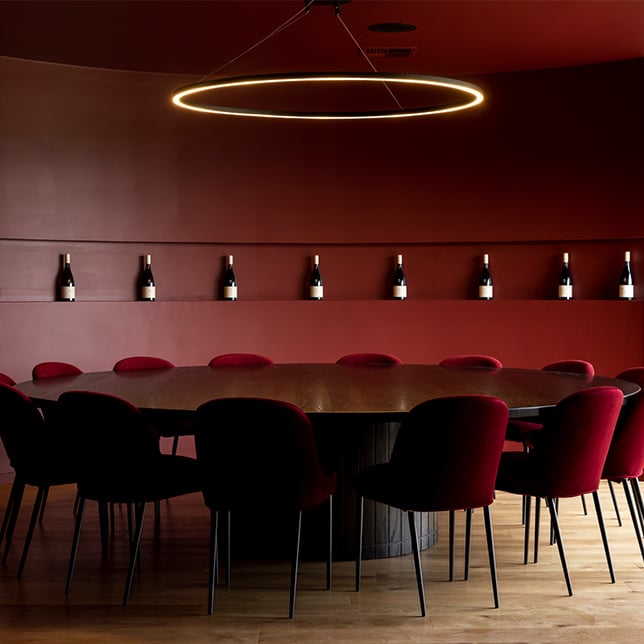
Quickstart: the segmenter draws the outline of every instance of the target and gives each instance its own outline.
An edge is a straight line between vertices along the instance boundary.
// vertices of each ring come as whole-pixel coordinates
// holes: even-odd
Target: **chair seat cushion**
[[[356,491],[362,496],[406,511],[424,512],[428,511],[435,512],[449,510],[483,507],[492,503],[493,498],[483,493],[477,497],[468,485],[468,481],[463,481],[463,487],[440,485],[440,481],[433,480],[426,470],[413,472],[395,467],[387,462],[369,467],[358,474],[355,480]],[[468,502],[462,502],[466,497]]]
[[[120,503],[137,502],[150,502],[201,491],[201,484],[196,460],[188,457],[163,454],[135,470],[102,472],[96,472],[96,476],[92,475],[85,475],[80,478],[78,488],[81,496],[94,500]]]

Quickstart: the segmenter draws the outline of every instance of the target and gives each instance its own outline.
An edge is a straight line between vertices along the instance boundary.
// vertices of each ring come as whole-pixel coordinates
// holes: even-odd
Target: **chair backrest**
[[[61,428],[73,450],[79,471],[79,488],[88,483],[93,487],[111,482],[120,476],[125,481],[136,477],[138,472],[144,472],[147,465],[160,457],[158,438],[138,409],[127,401],[112,395],[85,391],[70,391],[60,395],[57,405]]]
[[[0,383],[8,385],[12,385],[11,386],[16,384],[14,380],[8,375],[4,373],[0,372]]]
[[[576,359],[567,359],[550,363],[541,368],[545,371],[554,371],[579,374],[593,376],[595,373],[594,366],[588,361]]]
[[[44,419],[31,399],[11,385],[0,383],[0,436],[12,467],[19,473],[24,467],[30,467],[33,463],[33,456],[42,444],[47,432]]]
[[[560,401],[547,417],[535,445],[530,451],[527,465],[539,489],[539,495],[555,498],[577,496],[594,492],[598,489],[603,468],[623,401],[623,393],[618,388],[602,386],[588,388],[570,395]]]
[[[450,367],[476,367],[499,368],[503,366],[500,360],[492,356],[477,354],[464,354],[447,357],[439,363],[439,366]]]
[[[38,380],[71,375],[77,375],[84,372],[78,367],[70,363],[53,361],[37,363],[32,370],[32,380]]]
[[[274,361],[269,357],[260,354],[246,353],[231,353],[227,354],[223,354],[213,357],[208,363],[210,367],[246,366],[262,366],[274,364]]]
[[[336,364],[347,366],[391,366],[404,364],[403,362],[399,357],[392,354],[375,352],[376,353],[370,353],[358,353],[348,354],[341,357],[336,361]]]
[[[635,383],[640,386],[641,391],[632,398],[629,398],[622,408],[603,470],[602,478],[617,480],[640,477],[644,469],[644,367],[637,367],[622,372],[615,377]]]
[[[299,408],[287,402],[255,398],[227,398],[211,400],[197,408],[195,439],[196,453],[203,479],[203,492],[206,505],[218,509],[248,508],[266,504],[304,510],[314,507],[329,496],[320,482],[324,477],[318,461],[317,451],[309,419]]]
[[[146,370],[167,369],[176,366],[171,362],[162,358],[151,356],[132,356],[121,359],[114,364],[113,371],[118,372]]]
[[[402,423],[391,454],[390,465],[401,473],[401,480],[409,483],[405,487],[410,509],[421,511],[425,508],[437,511],[481,507],[493,502],[496,477],[503,448],[508,417],[508,406],[498,398],[481,395],[461,395],[434,399],[421,403],[411,410]]]

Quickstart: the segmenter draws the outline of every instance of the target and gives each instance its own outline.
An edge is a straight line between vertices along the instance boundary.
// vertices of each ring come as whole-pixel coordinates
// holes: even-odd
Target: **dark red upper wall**
[[[292,242],[301,243],[438,242],[642,238],[644,230],[641,206],[644,201],[642,146],[644,138],[643,60],[621,63],[479,78],[489,98],[481,110],[422,120],[349,124],[268,122],[190,114],[169,106],[169,93],[180,82],[173,76],[109,71],[0,59],[2,101],[0,105],[0,238],[39,239],[247,243]]]

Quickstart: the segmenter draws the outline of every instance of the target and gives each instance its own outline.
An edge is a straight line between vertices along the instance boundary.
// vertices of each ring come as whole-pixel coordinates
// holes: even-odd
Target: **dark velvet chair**
[[[8,375],[4,373],[0,372],[0,383],[5,384],[11,386],[16,385],[15,380]]]
[[[135,511],[135,524],[123,601],[123,605],[128,602],[140,546],[146,506],[148,502],[153,502],[201,491],[196,460],[182,456],[163,454],[159,451],[158,437],[137,408],[125,400],[106,394],[81,391],[71,391],[61,395],[58,401],[59,414],[78,474],[78,488],[79,502],[71,551],[65,593],[69,593],[77,554],[86,502],[92,499],[100,504],[115,503],[133,504]]]
[[[266,366],[274,364],[274,361],[269,357],[260,354],[248,353],[231,353],[227,354],[223,354],[213,357],[208,363],[210,367],[246,366]]]
[[[644,542],[642,520],[644,513],[644,504],[639,483],[639,478],[644,470],[644,367],[638,367],[621,372],[615,377],[638,384],[642,390],[631,400],[622,409],[602,473],[602,479],[609,482],[622,483],[641,555],[644,560]]]
[[[532,497],[545,498],[549,509],[552,528],[557,545],[569,596],[572,595],[572,588],[560,532],[556,500],[592,493],[611,580],[615,580],[598,492],[600,480],[623,400],[622,390],[612,387],[591,387],[564,398],[546,418],[534,447],[527,452],[503,452],[496,484],[498,490],[526,496],[524,562],[527,556],[530,526],[530,502]],[[540,505],[537,501],[535,505],[535,561],[537,557]]]
[[[18,577],[22,576],[37,519],[42,520],[42,512],[50,486],[76,483],[76,470],[64,442],[51,425],[46,421],[34,403],[20,391],[10,385],[0,384],[0,435],[11,465],[16,471],[0,533],[0,543],[5,539],[5,545],[2,562],[6,563],[26,485],[37,487],[37,493],[32,512],[18,569]]]
[[[494,485],[503,446],[509,410],[504,402],[494,397],[475,395],[465,395],[434,399],[417,405],[404,419],[395,442],[389,462],[369,467],[358,474],[355,483],[358,499],[358,520],[356,574],[356,591],[360,590],[363,504],[365,498],[406,511],[410,530],[420,606],[422,615],[426,615],[424,587],[415,522],[415,513],[463,510],[470,512],[475,508],[482,508],[485,521],[489,561],[495,608],[499,605],[494,548],[490,508],[494,498]]]
[[[336,364],[347,366],[393,366],[403,364],[403,361],[397,356],[387,353],[354,353],[341,356],[336,362]]]
[[[502,362],[498,359],[492,356],[477,354],[463,354],[461,355],[456,355],[445,358],[439,364],[439,366],[448,367],[474,367],[497,368],[502,368]]]
[[[220,512],[226,514],[228,531],[226,562],[227,572],[230,565],[230,515],[235,512],[248,513],[259,507],[282,512],[294,522],[286,527],[292,529],[293,542],[289,612],[290,619],[294,616],[299,557],[302,513],[317,507],[328,500],[329,508],[329,543],[327,563],[327,589],[331,584],[331,525],[332,495],[335,491],[336,475],[323,472],[320,465],[309,419],[299,408],[287,402],[254,398],[229,398],[209,401],[197,408],[195,441],[197,458],[202,476],[204,501],[211,515],[208,613],[213,614],[218,547],[218,526]]]

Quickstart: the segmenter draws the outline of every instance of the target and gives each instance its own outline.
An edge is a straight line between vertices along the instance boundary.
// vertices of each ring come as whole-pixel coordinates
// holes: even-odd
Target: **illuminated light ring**
[[[227,115],[285,119],[347,120],[405,118],[441,114],[469,109],[483,103],[484,95],[480,88],[473,84],[455,79],[422,75],[371,73],[290,73],[283,74],[236,77],[194,83],[177,89],[173,94],[172,101],[176,106],[197,112]],[[194,102],[189,99],[203,93],[227,88],[286,84],[296,82],[307,83],[342,82],[356,83],[363,82],[371,82],[440,87],[456,91],[468,96],[462,101],[412,109],[394,109],[382,111],[342,112],[310,112],[267,110],[243,107],[232,107]]]

